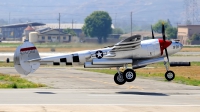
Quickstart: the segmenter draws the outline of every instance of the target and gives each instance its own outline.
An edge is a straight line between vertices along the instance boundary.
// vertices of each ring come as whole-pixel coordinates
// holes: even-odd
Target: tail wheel
[[[175,77],[175,73],[172,71],[167,71],[165,74],[165,78],[169,81],[173,80]]]
[[[126,69],[123,74],[124,79],[128,82],[131,82],[135,80],[136,76],[136,74],[134,70],[130,69]]]
[[[126,81],[123,77],[123,73],[121,71],[119,76],[118,72],[114,75],[114,79],[115,83],[119,85],[123,85]]]

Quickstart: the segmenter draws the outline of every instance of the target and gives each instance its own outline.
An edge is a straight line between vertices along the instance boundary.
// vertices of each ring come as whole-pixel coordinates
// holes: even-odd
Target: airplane
[[[169,55],[175,54],[181,50],[183,46],[180,42],[174,41],[166,40],[165,33],[165,28],[163,23],[162,28],[162,33],[163,39],[155,39],[154,34],[152,29],[152,39],[146,40],[141,40],[141,35],[134,35],[119,42],[114,45],[101,49],[92,50],[88,50],[76,52],[71,53],[63,55],[46,57],[41,58],[36,47],[30,42],[26,41],[21,45],[17,47],[14,56],[14,65],[17,72],[21,74],[27,75],[36,71],[39,67],[39,66],[44,64],[51,65],[67,65],[65,66],[72,65],[84,65],[84,68],[106,68],[117,67],[117,72],[114,76],[114,82],[119,85],[122,85],[127,82],[131,82],[135,80],[136,76],[136,72],[133,70],[136,69],[141,68],[153,63],[164,62],[166,70],[165,77],[169,82],[175,78],[175,73],[169,69]],[[121,66],[126,70],[123,72],[119,71]],[[127,64],[131,64],[133,66],[130,68],[128,68]],[[167,61],[164,60],[165,57],[167,57]]]

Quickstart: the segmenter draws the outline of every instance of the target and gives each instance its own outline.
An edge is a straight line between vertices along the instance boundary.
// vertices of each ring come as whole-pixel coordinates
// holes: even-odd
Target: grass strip
[[[46,87],[46,85],[38,83],[36,83],[29,81],[26,79],[22,78],[18,75],[12,75],[4,74],[0,73],[0,88],[35,88],[42,87]]]
[[[0,67],[14,67],[14,63],[12,62],[7,63],[4,61],[0,61]]]

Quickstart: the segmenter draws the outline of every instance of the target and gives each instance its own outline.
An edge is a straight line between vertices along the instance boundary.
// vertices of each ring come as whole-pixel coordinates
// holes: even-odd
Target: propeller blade
[[[155,39],[153,29],[151,24],[152,37],[152,39]]]
[[[169,60],[167,48],[165,48],[165,51],[168,62],[169,64]]]
[[[162,25],[162,31],[163,39],[165,42],[166,38],[165,35],[165,31],[164,22]]]

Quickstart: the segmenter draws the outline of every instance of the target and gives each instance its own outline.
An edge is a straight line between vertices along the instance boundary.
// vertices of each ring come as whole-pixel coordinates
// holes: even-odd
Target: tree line
[[[112,33],[115,34],[122,34],[124,33],[122,29],[118,28],[116,28],[112,29],[111,24],[112,26],[112,20],[108,13],[104,11],[94,11],[93,13],[86,17],[84,21],[84,25],[82,29],[82,30],[86,36],[91,37],[97,37],[99,43],[106,42],[108,35]],[[169,20],[165,21],[166,20],[159,20],[158,22],[153,25],[153,30],[158,33],[163,33],[161,32],[162,26],[162,24],[164,24],[166,29],[165,32],[168,39],[173,39],[177,38],[177,28],[172,26]]]
[[[159,20],[158,22],[153,25],[153,30],[158,33],[162,33],[162,24],[164,24],[166,30],[165,31],[167,38],[168,39],[176,39],[177,37],[177,28],[172,26],[169,19],[167,21],[163,20]]]

